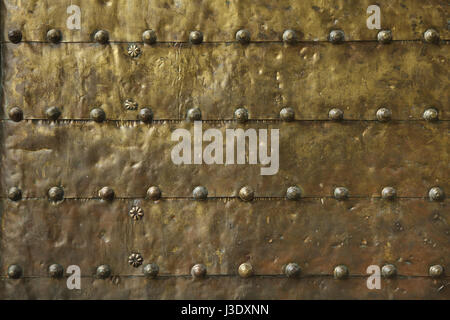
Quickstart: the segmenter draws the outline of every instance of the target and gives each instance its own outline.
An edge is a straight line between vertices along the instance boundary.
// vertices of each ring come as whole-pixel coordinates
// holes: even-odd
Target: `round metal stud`
[[[151,109],[149,108],[142,108],[139,112],[139,118],[142,122],[147,123],[151,123],[153,120],[153,113]]]
[[[392,32],[389,30],[382,30],[378,32],[377,37],[378,42],[385,44],[387,44],[391,42],[392,40]]]
[[[348,268],[344,265],[339,265],[334,268],[333,275],[335,279],[344,279],[348,277],[349,273]]]
[[[298,277],[301,273],[301,269],[299,265],[296,263],[291,263],[287,264],[284,270],[284,274],[285,273],[287,277],[292,278]]]
[[[53,278],[62,278],[64,273],[64,270],[62,266],[58,264],[53,264],[49,266],[48,271],[50,277]]]
[[[438,187],[434,187],[429,190],[429,199],[433,201],[440,201],[444,199],[445,198],[445,194],[442,188]]]
[[[62,34],[60,30],[54,29],[52,29],[47,32],[47,40],[55,44],[60,42],[62,38]]]
[[[14,107],[10,109],[8,113],[9,117],[9,118],[15,122],[21,122],[19,121],[23,120],[23,112],[20,108],[16,107]]]
[[[329,111],[328,115],[331,120],[336,121],[341,121],[343,119],[344,115],[344,113],[341,109],[337,108],[333,108]]]
[[[18,279],[22,276],[23,272],[22,268],[18,265],[17,264],[13,264],[8,267],[7,274],[9,278],[14,279]]]
[[[106,115],[102,108],[94,108],[90,113],[91,118],[96,122],[100,123],[106,120]]]
[[[196,187],[195,187],[192,194],[194,199],[197,200],[204,200],[207,198],[208,194],[208,192],[206,188],[202,186],[198,186]]]
[[[425,110],[423,114],[423,119],[429,121],[437,121],[439,117],[439,114],[437,109],[433,108],[429,108]]]
[[[147,30],[143,32],[142,37],[143,42],[149,45],[155,44],[157,40],[156,32],[153,30]]]
[[[13,187],[9,189],[8,194],[8,198],[13,201],[20,201],[22,198],[22,190],[17,187]]]
[[[248,186],[245,186],[240,189],[239,194],[240,199],[247,202],[252,201],[254,198],[254,192],[252,188]]]
[[[247,30],[244,29],[237,31],[236,36],[236,41],[237,41],[242,44],[248,44],[250,41],[250,37],[251,39],[250,32]]]
[[[141,254],[139,253],[132,253],[128,258],[128,263],[132,266],[136,268],[142,265],[143,261],[143,258]]]
[[[300,199],[302,194],[301,189],[297,186],[292,186],[288,188],[286,194],[286,198],[290,200],[298,200]]]
[[[135,44],[132,44],[128,46],[127,52],[130,57],[135,58],[139,57],[141,55],[142,51],[139,46]]]
[[[64,192],[63,188],[59,187],[53,187],[49,189],[48,194],[49,200],[53,201],[54,202],[62,201],[64,198]]]
[[[156,201],[160,199],[162,194],[162,193],[159,187],[155,186],[151,186],[147,191],[147,195],[150,200]]]
[[[283,41],[287,43],[292,44],[296,42],[297,40],[297,36],[295,31],[293,30],[287,29],[289,30],[285,30],[283,34]]]
[[[56,121],[61,115],[61,111],[56,107],[51,107],[46,110],[46,115],[48,119],[52,121]]]
[[[130,209],[129,213],[130,217],[134,220],[141,220],[144,215],[144,213],[141,207],[135,206],[134,206]]]
[[[107,44],[109,41],[109,34],[107,31],[103,30],[100,30],[96,32],[94,36],[94,40],[98,43],[103,44]]]
[[[97,277],[101,279],[106,279],[110,277],[112,272],[110,266],[108,265],[101,265],[97,267],[96,272]]]
[[[392,114],[390,110],[386,108],[381,108],[377,110],[376,115],[378,121],[382,122],[386,122],[390,120],[391,120]]]
[[[192,108],[188,110],[187,115],[187,120],[190,121],[197,121],[201,120],[202,116],[201,111],[199,108]]]
[[[115,194],[112,188],[108,187],[104,187],[99,190],[98,195],[102,200],[107,201],[111,201],[114,199],[115,195]]]
[[[444,270],[443,266],[439,265],[434,265],[429,268],[429,275],[434,278],[438,278],[440,277],[444,274]]]
[[[195,45],[201,44],[203,41],[203,36],[202,32],[198,31],[191,31],[189,35],[189,39],[190,43],[194,44]]]
[[[396,196],[396,189],[392,187],[384,187],[382,190],[381,195],[383,199],[389,200],[393,200]]]
[[[201,264],[195,264],[191,269],[191,274],[194,279],[203,278],[205,277],[207,273],[207,269],[205,265]]]
[[[21,30],[17,29],[13,29],[15,30],[10,30],[8,33],[8,37],[11,42],[15,44],[20,43],[22,39],[22,34]]]
[[[234,116],[237,121],[241,123],[244,123],[249,120],[248,119],[249,117],[247,109],[243,108],[239,108],[234,112]]]
[[[143,274],[148,278],[154,278],[158,275],[159,271],[159,267],[158,266],[156,263],[149,263],[151,264],[146,264],[143,268]]]
[[[430,28],[424,32],[424,40],[429,43],[439,43],[439,35],[438,31],[432,28]]]
[[[239,266],[238,270],[239,276],[243,278],[248,278],[252,276],[253,276],[253,268],[251,264],[249,263],[243,263]]]
[[[349,192],[347,188],[343,187],[336,187],[334,191],[334,197],[339,200],[344,200],[348,198]]]
[[[391,264],[388,264],[383,266],[381,271],[382,275],[386,278],[392,278],[396,276],[397,272],[397,270],[395,266]]]
[[[332,30],[329,35],[329,41],[334,44],[338,44],[343,42],[345,39],[345,35],[343,31],[341,30]]]
[[[289,107],[285,107],[287,108],[283,108],[280,112],[280,116],[281,120],[288,122],[293,121],[295,118],[295,113],[293,109]]]

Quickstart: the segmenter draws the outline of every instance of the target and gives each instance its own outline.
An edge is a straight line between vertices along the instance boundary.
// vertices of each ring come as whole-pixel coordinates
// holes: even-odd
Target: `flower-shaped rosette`
[[[128,258],[128,263],[132,266],[136,268],[143,264],[143,258],[141,254],[139,253],[132,253]]]
[[[144,214],[143,210],[139,207],[138,206],[134,206],[130,209],[129,213],[130,217],[135,220],[141,220]]]
[[[128,99],[124,102],[124,106],[126,110],[137,110],[138,108],[138,103],[130,99]]]
[[[128,46],[128,55],[133,58],[137,58],[141,53],[141,51],[140,47],[134,44]]]

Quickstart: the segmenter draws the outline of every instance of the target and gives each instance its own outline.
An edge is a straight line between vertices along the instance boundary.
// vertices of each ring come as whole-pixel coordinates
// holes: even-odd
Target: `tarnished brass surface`
[[[142,55],[134,59],[127,55],[128,44],[115,44],[105,47],[95,44],[61,44],[56,46],[45,44],[22,44],[17,45],[9,44],[4,46],[4,92],[3,109],[8,110],[16,105],[23,108],[25,118],[46,118],[45,111],[49,106],[59,106],[62,112],[61,118],[89,118],[90,109],[101,106],[109,119],[137,119],[139,110],[126,110],[125,101],[131,99],[139,104],[139,108],[149,107],[153,110],[155,119],[184,119],[189,108],[200,107],[204,119],[230,119],[238,107],[245,106],[249,111],[249,118],[278,118],[282,108],[288,106],[294,109],[297,119],[327,119],[329,108],[338,107],[344,111],[344,119],[376,119],[376,110],[381,107],[388,107],[392,112],[392,119],[422,119],[423,111],[431,106],[439,110],[439,119],[449,119],[448,45],[434,46],[420,43],[383,45],[375,43],[361,43],[336,46],[329,44],[286,46],[275,44],[255,44],[244,48],[237,44],[205,44],[193,47],[183,47],[168,45],[142,48]]]
[[[445,0],[414,0],[396,1],[342,0],[331,1],[293,0],[234,0],[224,1],[202,0],[155,0],[151,1],[133,0],[80,0],[75,3],[69,0],[4,0],[3,18],[5,22],[4,37],[7,38],[7,29],[20,27],[24,28],[24,41],[44,41],[48,29],[55,28],[64,29],[63,41],[92,41],[94,32],[100,29],[108,30],[111,41],[142,41],[141,35],[147,29],[155,29],[159,41],[188,41],[189,31],[198,30],[203,32],[205,41],[234,41],[236,32],[244,27],[250,31],[252,40],[263,41],[281,41],[284,30],[293,29],[298,33],[300,39],[325,41],[331,29],[343,29],[348,40],[375,40],[378,30],[370,30],[366,27],[367,7],[377,3],[381,9],[381,28],[392,29],[394,38],[404,40],[421,39],[426,29],[433,27],[439,30],[443,39],[448,39],[449,33],[447,28],[448,4]],[[78,4],[82,11],[82,31],[66,30],[66,21],[69,16],[65,11],[70,4]]]

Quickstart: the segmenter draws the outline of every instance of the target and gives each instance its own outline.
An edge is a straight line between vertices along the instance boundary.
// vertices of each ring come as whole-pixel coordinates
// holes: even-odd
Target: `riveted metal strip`
[[[97,265],[106,264],[111,267],[112,275],[143,276],[142,267],[150,262],[159,265],[159,275],[187,277],[193,264],[202,263],[206,266],[208,274],[236,276],[239,265],[245,261],[252,264],[255,275],[274,276],[282,277],[284,266],[293,261],[302,268],[302,277],[320,276],[331,277],[335,265],[345,264],[351,276],[365,276],[368,265],[395,264],[399,276],[427,276],[430,265],[440,264],[447,268],[450,263],[449,246],[450,234],[447,202],[437,203],[425,203],[419,199],[405,202],[373,200],[337,202],[333,200],[290,202],[278,201],[270,204],[262,202],[245,203],[241,201],[199,202],[170,202],[162,200],[155,202],[117,199],[111,202],[82,202],[66,201],[56,204],[43,200],[21,202],[3,201],[1,250],[2,254],[2,275],[6,275],[6,267],[11,264],[21,265],[24,277],[48,277],[47,269],[50,264],[57,263],[65,267],[74,264],[80,266],[83,277],[94,277]],[[134,268],[127,259],[131,253],[139,253],[143,258]],[[132,217],[133,208],[139,208],[143,213],[137,220]]]
[[[400,45],[394,44],[387,46],[367,43],[346,46],[309,45],[292,47],[251,46],[243,48],[236,44],[218,46],[214,45],[191,48],[166,46],[142,47],[142,54],[136,58],[129,57],[127,44],[103,47],[95,44],[82,44],[75,50],[64,43],[55,47],[41,44],[3,45],[4,64],[4,119],[8,118],[8,112],[14,107],[22,108],[25,119],[47,118],[46,111],[51,107],[59,107],[61,119],[89,119],[91,110],[100,107],[105,111],[107,120],[137,120],[141,108],[151,108],[156,119],[186,119],[188,109],[199,107],[203,119],[233,119],[235,110],[241,107],[248,108],[249,119],[280,119],[280,111],[286,107],[293,108],[296,120],[327,120],[330,108],[340,108],[344,113],[344,120],[377,120],[376,113],[383,106],[391,111],[393,120],[423,120],[423,112],[430,107],[437,109],[441,120],[450,120],[448,107],[449,95],[447,46],[428,46],[421,44]]]
[[[112,188],[118,198],[145,198],[149,186],[159,186],[164,197],[189,198],[195,186],[202,185],[208,189],[208,197],[235,197],[241,187],[248,185],[254,189],[256,197],[285,197],[287,188],[298,184],[304,197],[332,197],[335,188],[342,186],[348,188],[350,197],[379,197],[383,188],[389,186],[396,188],[398,197],[419,197],[425,200],[431,187],[440,186],[445,191],[450,189],[448,174],[448,122],[432,123],[377,123],[306,122],[269,124],[247,124],[231,123],[219,125],[204,123],[201,130],[218,129],[223,138],[223,164],[208,164],[203,160],[198,164],[179,164],[174,163],[172,151],[180,140],[172,141],[172,133],[178,129],[187,129],[192,142],[189,146],[193,153],[194,125],[188,122],[177,124],[169,123],[157,125],[140,124],[59,122],[49,123],[23,121],[18,123],[8,122],[2,124],[4,134],[3,183],[5,192],[12,187],[20,187],[25,198],[46,198],[50,187],[61,186],[67,198],[98,198],[98,191],[105,186]],[[257,136],[260,129],[266,129],[270,141],[271,130],[279,129],[279,170],[272,175],[262,175],[261,169],[270,165],[262,165],[259,159],[256,164],[249,164],[248,152],[243,164],[237,164],[236,156],[233,164],[226,164],[226,129],[254,129]],[[203,142],[201,155],[210,142]]]
[[[283,33],[287,29],[295,30],[300,40],[315,41],[327,41],[331,29],[343,29],[347,40],[376,40],[378,31],[368,29],[367,20],[374,12],[367,13],[368,7],[374,3],[368,0],[334,2],[333,6],[315,1],[280,0],[275,2],[268,0],[256,1],[179,1],[173,2],[160,0],[143,3],[141,0],[101,1],[80,0],[76,4],[79,8],[68,7],[75,3],[68,0],[63,1],[59,0],[46,1],[44,6],[40,1],[30,1],[4,0],[4,9],[1,16],[4,22],[4,39],[8,39],[8,31],[17,28],[22,29],[24,41],[45,41],[48,30],[55,28],[62,31],[62,41],[73,42],[81,42],[94,41],[94,35],[97,30],[103,29],[109,31],[110,41],[142,41],[142,33],[149,28],[155,30],[158,41],[188,41],[190,31],[197,30],[203,32],[203,40],[209,42],[235,41],[236,31],[247,28],[253,41],[274,41],[281,42]],[[394,39],[409,40],[420,40],[426,29],[433,27],[440,32],[443,39],[449,39],[447,8],[447,3],[439,0],[426,0],[422,1],[408,0],[401,3],[384,0],[377,2],[381,13],[379,28],[392,30]],[[80,16],[79,26],[77,20]]]

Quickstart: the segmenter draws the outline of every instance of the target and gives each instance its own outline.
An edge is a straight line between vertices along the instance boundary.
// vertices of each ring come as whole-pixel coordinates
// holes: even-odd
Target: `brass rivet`
[[[95,33],[94,38],[95,41],[101,44],[107,44],[109,41],[109,35],[107,31],[103,30],[100,30]]]
[[[205,277],[207,273],[207,269],[205,265],[201,264],[195,264],[191,269],[191,274],[194,279],[203,278]]]
[[[384,277],[388,278],[392,278],[396,276],[397,272],[396,268],[395,266],[391,264],[388,264],[383,266],[381,272]]]
[[[335,279],[344,279],[348,277],[349,273],[348,268],[344,265],[339,265],[334,268],[333,275]]]
[[[339,200],[344,200],[348,198],[349,192],[347,188],[343,187],[336,187],[334,191],[334,197]]]
[[[111,201],[114,199],[115,195],[115,194],[112,188],[108,187],[104,187],[99,190],[98,195],[102,200],[107,201]]]
[[[237,108],[239,109],[235,110],[234,115],[235,118],[238,122],[243,123],[247,121],[249,117],[247,109],[243,108]]]
[[[387,44],[391,42],[392,40],[392,32],[389,30],[380,30],[377,35],[377,39],[380,43]]]
[[[344,113],[341,109],[337,108],[333,108],[329,111],[328,115],[331,120],[336,121],[341,121],[343,119],[344,115]]]
[[[127,52],[130,57],[135,58],[136,58],[141,55],[142,52],[139,46],[135,44],[132,44],[128,46]]]
[[[293,109],[289,107],[285,107],[287,108],[283,108],[280,112],[280,116],[281,120],[289,122],[289,121],[293,121],[295,118],[295,113]]]
[[[236,41],[237,41],[242,44],[248,44],[250,41],[250,32],[247,30],[244,29],[237,31],[236,36]]]
[[[288,30],[290,29],[286,30],[285,30],[283,34],[283,41],[287,43],[292,44],[296,42],[297,40],[297,36],[295,31],[293,30]]]
[[[291,263],[287,264],[284,270],[284,274],[285,273],[287,277],[292,278],[297,277],[301,274],[301,270],[300,266],[296,263]]]
[[[445,194],[443,189],[439,187],[434,187],[429,190],[429,199],[433,201],[440,201],[444,199],[445,198]]]
[[[202,186],[198,186],[196,187],[195,187],[192,194],[194,199],[197,200],[204,200],[207,198],[208,194],[208,192],[206,188]]]
[[[106,120],[106,115],[104,111],[100,108],[94,108],[90,113],[91,118],[96,122],[100,123]]]
[[[147,195],[149,199],[155,201],[160,199],[162,194],[162,193],[159,187],[155,186],[151,186],[147,191]]]
[[[15,44],[20,43],[22,39],[22,34],[21,30],[17,29],[13,29],[15,30],[10,30],[8,33],[8,37],[11,42]]]
[[[427,120],[428,121],[437,121],[439,117],[439,114],[437,109],[433,108],[429,108],[425,110],[423,114],[423,119]]]
[[[202,32],[198,31],[191,31],[189,35],[189,39],[190,43],[197,45],[202,43],[203,41],[203,36]]]
[[[434,265],[429,268],[429,275],[434,278],[438,278],[440,277],[444,274],[444,270],[443,266],[439,265]]]
[[[47,40],[50,42],[55,43],[55,44],[60,42],[62,38],[62,34],[60,30],[54,29],[52,29],[47,32]]]
[[[8,113],[9,117],[9,118],[15,122],[21,122],[19,121],[23,120],[23,112],[20,108],[16,107],[14,107],[10,109]]]
[[[157,264],[155,263],[151,263],[146,265],[145,265],[143,269],[143,274],[148,278],[154,278],[158,275],[159,271],[159,268]]]
[[[56,107],[51,107],[46,110],[46,115],[48,119],[52,121],[56,121],[61,115],[61,111]]]
[[[152,110],[149,108],[142,108],[139,112],[139,118],[142,122],[147,123],[149,123],[153,121],[153,115],[154,117]]]
[[[192,108],[187,111],[187,120],[190,121],[197,121],[201,120],[202,116],[201,111],[199,108]]]
[[[110,266],[108,265],[101,265],[97,267],[96,272],[97,277],[101,279],[106,279],[110,277],[112,272]]]
[[[143,258],[141,254],[139,253],[133,253],[128,257],[128,261],[129,265],[130,265],[136,268],[143,264]]]
[[[18,279],[21,277],[22,277],[23,272],[21,267],[19,265],[15,264],[8,266],[7,274],[9,278],[14,279]]]
[[[9,189],[8,194],[8,198],[13,201],[20,201],[22,198],[22,190],[17,187],[13,187]]]
[[[288,188],[286,194],[286,198],[290,200],[298,200],[300,199],[302,194],[301,189],[297,186],[292,186]]]
[[[240,189],[239,194],[240,199],[244,201],[252,201],[254,198],[254,193],[253,189],[249,186],[245,186]]]
[[[153,30],[147,30],[143,32],[142,37],[143,42],[150,45],[155,44],[157,40],[156,32]]]
[[[143,209],[137,206],[133,206],[129,211],[129,214],[131,218],[135,220],[141,220],[144,214]]]
[[[383,199],[389,200],[393,200],[396,196],[396,189],[392,187],[384,187],[382,190],[381,195]]]
[[[392,114],[390,110],[386,108],[381,108],[377,110],[376,115],[378,121],[382,122],[386,122],[390,120],[392,116]]]
[[[345,36],[343,31],[341,30],[332,30],[329,35],[329,41],[334,44],[338,44],[343,42],[345,40]]]
[[[239,266],[238,270],[239,276],[243,278],[248,278],[252,276],[253,276],[253,268],[251,264],[249,263],[243,263]]]
[[[124,106],[126,110],[137,110],[138,108],[138,103],[131,99],[126,99],[124,103]]]
[[[438,31],[432,28],[430,28],[424,32],[424,40],[429,43],[439,43],[439,35]]]
[[[53,264],[49,266],[48,271],[50,277],[53,278],[62,278],[64,273],[64,270],[62,266],[58,264]]]
[[[48,190],[48,194],[49,200],[50,200],[54,202],[62,201],[64,198],[64,192],[63,188],[59,187],[53,187]]]

